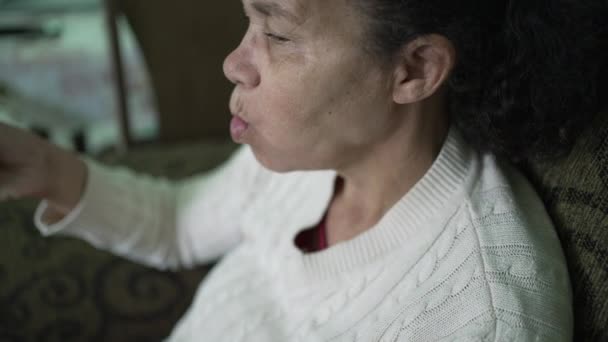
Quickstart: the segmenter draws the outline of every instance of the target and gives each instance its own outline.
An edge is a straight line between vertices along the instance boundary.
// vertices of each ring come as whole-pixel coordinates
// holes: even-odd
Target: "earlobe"
[[[455,63],[455,50],[452,43],[446,38],[442,36],[433,34],[431,35],[419,37],[402,48],[400,55],[395,66],[394,78],[393,99],[397,104],[406,104],[418,102],[430,97],[436,93],[446,81]]]

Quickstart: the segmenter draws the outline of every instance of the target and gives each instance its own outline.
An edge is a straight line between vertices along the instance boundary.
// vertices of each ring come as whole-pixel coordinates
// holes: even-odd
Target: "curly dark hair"
[[[466,139],[478,150],[489,150],[515,161],[544,159],[560,156],[568,151],[576,138],[593,116],[599,113],[605,103],[608,59],[608,2],[603,0],[355,0],[356,4],[369,19],[370,46],[365,47],[379,57],[392,57],[401,47],[419,36],[435,33],[446,37],[453,43],[457,52],[457,62],[446,85],[450,119],[461,131]]]

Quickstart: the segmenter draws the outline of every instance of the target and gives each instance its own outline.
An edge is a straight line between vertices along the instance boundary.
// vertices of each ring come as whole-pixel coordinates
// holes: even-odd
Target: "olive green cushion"
[[[526,167],[529,177],[537,187],[556,226],[567,258],[574,295],[575,325],[575,341],[608,341],[608,182],[608,111],[596,117],[569,155],[557,162],[531,163]]]

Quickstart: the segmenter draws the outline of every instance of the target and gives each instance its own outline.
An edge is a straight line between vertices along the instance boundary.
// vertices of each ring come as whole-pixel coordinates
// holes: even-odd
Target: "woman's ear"
[[[393,96],[394,103],[403,104],[407,104],[421,101],[435,94],[440,87],[445,83],[456,62],[456,54],[454,46],[448,39],[443,36],[435,34],[418,37],[403,47],[400,51],[396,61],[394,73]]]

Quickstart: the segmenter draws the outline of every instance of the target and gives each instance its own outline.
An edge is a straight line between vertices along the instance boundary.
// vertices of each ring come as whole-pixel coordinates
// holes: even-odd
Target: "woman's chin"
[[[253,144],[249,144],[254,155],[257,161],[265,168],[271,171],[279,173],[285,173],[293,171],[303,170],[305,168],[293,158],[279,156],[275,154],[268,153]]]

